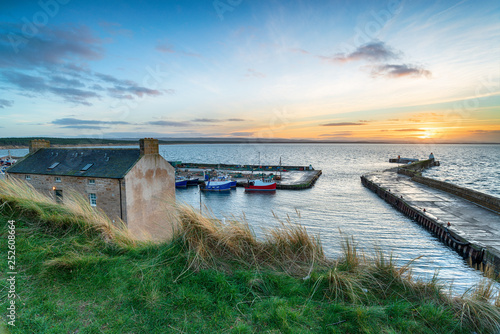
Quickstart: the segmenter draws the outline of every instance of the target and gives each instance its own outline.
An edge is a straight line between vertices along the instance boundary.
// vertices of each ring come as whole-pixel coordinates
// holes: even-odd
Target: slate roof
[[[18,162],[5,172],[10,173],[35,174],[65,176],[74,176],[104,178],[123,178],[140,158],[140,149],[119,149],[97,148],[42,148]],[[89,164],[93,164],[86,170],[82,170]]]

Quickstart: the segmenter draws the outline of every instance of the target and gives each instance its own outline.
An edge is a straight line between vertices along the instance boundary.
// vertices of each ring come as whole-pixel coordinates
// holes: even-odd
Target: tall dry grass
[[[397,266],[392,255],[384,255],[382,251],[376,250],[374,256],[370,257],[360,253],[352,239],[344,237],[342,249],[343,254],[326,276],[328,284],[329,297],[338,302],[342,301],[355,304],[368,303],[372,300],[389,299],[404,300],[410,303],[429,302],[445,306],[453,310],[455,316],[465,328],[473,328],[479,332],[490,333],[500,333],[500,291],[497,284],[498,280],[491,268],[486,268],[484,272],[486,277],[459,297],[453,297],[452,294],[446,292],[444,283],[439,280],[436,272],[431,280],[423,280],[414,276],[411,267],[412,263],[420,257],[414,259],[403,266]]]
[[[30,218],[31,224],[50,228],[63,230],[70,229],[76,229],[84,233],[101,235],[107,241],[112,241],[117,245],[123,247],[132,247],[138,243],[130,234],[124,223],[120,221],[113,222],[101,211],[91,207],[87,199],[77,192],[69,190],[65,192],[64,204],[56,204],[54,198],[47,194],[42,194],[27,183],[13,178],[5,180],[0,180],[0,205],[4,210],[8,208]]]
[[[280,228],[269,230],[264,240],[258,240],[246,221],[239,221],[235,219],[230,219],[223,222],[211,216],[205,216],[189,206],[178,206],[178,234],[192,255],[192,264],[196,267],[207,267],[224,268],[227,264],[236,263],[249,267],[269,267],[283,270],[295,276],[304,275],[311,272],[311,266],[320,266],[329,263],[325,256],[319,239],[309,235],[304,227],[297,224],[289,224],[281,223]]]

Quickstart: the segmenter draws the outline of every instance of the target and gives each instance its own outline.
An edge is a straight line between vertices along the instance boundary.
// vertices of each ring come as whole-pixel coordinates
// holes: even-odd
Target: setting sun
[[[426,139],[433,138],[435,133],[434,129],[421,129],[426,131],[420,136],[417,138]]]

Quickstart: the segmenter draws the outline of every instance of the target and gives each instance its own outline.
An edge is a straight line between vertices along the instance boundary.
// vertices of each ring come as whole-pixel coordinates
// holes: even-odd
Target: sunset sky
[[[341,141],[486,142],[500,143],[500,1],[310,1],[218,0],[188,1],[100,1],[66,0],[12,1],[0,2],[0,137],[23,137],[27,136],[127,138],[152,137],[212,137],[313,139]]]

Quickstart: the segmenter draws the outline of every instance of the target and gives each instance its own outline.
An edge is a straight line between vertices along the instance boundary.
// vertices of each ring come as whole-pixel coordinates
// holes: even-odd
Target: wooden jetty
[[[317,180],[322,174],[322,170],[316,170],[311,166],[288,166],[266,165],[242,165],[220,164],[190,163],[172,162],[171,163],[180,175],[189,175],[202,176],[204,171],[216,175],[218,171],[229,174],[237,182],[237,186],[242,187],[246,184],[249,178],[271,177],[275,179],[277,184],[277,189],[298,190],[306,189],[312,187]]]
[[[452,184],[423,177],[418,173],[419,169],[427,167],[435,163],[430,160],[418,163],[419,165],[407,168],[394,168],[386,171],[360,176],[363,185],[374,192],[380,197],[420,225],[430,231],[447,245],[454,249],[474,266],[486,265],[494,269],[495,273],[500,274],[500,199],[468,189],[456,186]]]

